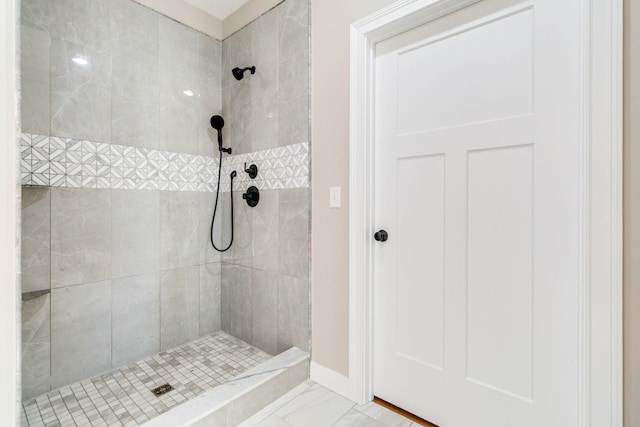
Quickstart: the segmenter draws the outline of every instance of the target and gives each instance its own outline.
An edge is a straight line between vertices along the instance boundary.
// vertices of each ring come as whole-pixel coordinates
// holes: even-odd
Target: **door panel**
[[[410,133],[437,129],[531,113],[532,107],[532,75],[533,69],[532,10],[528,9],[509,16],[503,16],[493,22],[476,23],[452,30],[398,53],[398,95],[401,100],[398,111],[399,119],[399,133]],[[419,103],[422,108],[413,108]]]
[[[444,223],[445,160],[443,155],[428,156],[398,159],[398,179],[397,218],[402,227],[397,228],[398,251],[397,319],[396,329],[397,343],[397,353],[402,356],[438,369],[443,369],[444,331]],[[422,325],[421,338],[416,338],[413,325]]]
[[[443,427],[490,426],[576,426],[577,354],[578,191],[579,91],[576,75],[579,65],[578,0],[552,1],[486,0],[379,44],[376,57],[375,146],[375,226],[389,231],[388,242],[376,243],[374,282],[374,394]]]
[[[532,145],[474,151],[469,152],[468,157],[467,296],[467,376],[469,380],[501,392],[528,400],[532,398],[532,266],[533,261],[532,214]]]

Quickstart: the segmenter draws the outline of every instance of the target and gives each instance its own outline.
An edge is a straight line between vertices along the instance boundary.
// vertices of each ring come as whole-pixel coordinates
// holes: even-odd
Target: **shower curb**
[[[305,381],[309,378],[309,354],[294,347],[284,352],[222,384],[143,424],[144,427],[227,427],[236,426]]]

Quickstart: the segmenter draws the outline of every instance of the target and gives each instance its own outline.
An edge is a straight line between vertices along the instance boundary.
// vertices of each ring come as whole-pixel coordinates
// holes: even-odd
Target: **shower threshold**
[[[202,413],[189,409],[189,403],[197,400],[201,408],[208,395],[231,394],[225,405],[232,401],[234,393],[241,389],[238,385],[248,381],[253,382],[242,392],[246,393],[260,386],[260,381],[270,380],[289,367],[279,362],[275,368],[273,360],[280,358],[287,352],[273,358],[266,353],[224,332],[217,332],[210,335],[146,358],[110,372],[60,388],[24,402],[21,422],[22,426],[138,426],[153,420],[153,424],[176,425],[175,416],[179,417],[181,425],[190,425],[197,420],[225,409],[224,407],[204,408]],[[195,416],[196,420],[189,420],[190,415],[185,416],[185,411]],[[219,396],[211,402],[220,402]],[[302,354],[307,355],[299,350],[291,349]]]

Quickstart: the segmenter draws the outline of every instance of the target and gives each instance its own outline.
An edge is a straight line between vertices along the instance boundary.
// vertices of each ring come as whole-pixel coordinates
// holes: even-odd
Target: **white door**
[[[374,309],[374,394],[443,427],[577,426],[578,289],[579,141],[579,1],[538,0],[532,1],[486,0],[379,44],[376,49],[375,142],[375,225],[389,233],[387,242],[375,242]]]

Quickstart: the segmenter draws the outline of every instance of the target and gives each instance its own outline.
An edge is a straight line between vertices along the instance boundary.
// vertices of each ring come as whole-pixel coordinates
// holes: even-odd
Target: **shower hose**
[[[220,158],[218,172],[218,180],[217,184],[216,197],[214,205],[214,209],[210,233],[210,238],[213,248],[219,252],[224,252],[228,250],[231,246],[233,242],[234,236],[234,219],[233,196],[233,181],[237,174],[235,170],[231,172],[230,177],[231,182],[230,182],[231,222],[231,240],[226,248],[218,248],[214,242],[213,233],[219,199],[222,165],[223,158],[222,155],[222,150],[219,150]],[[222,232],[220,237],[222,238]]]

